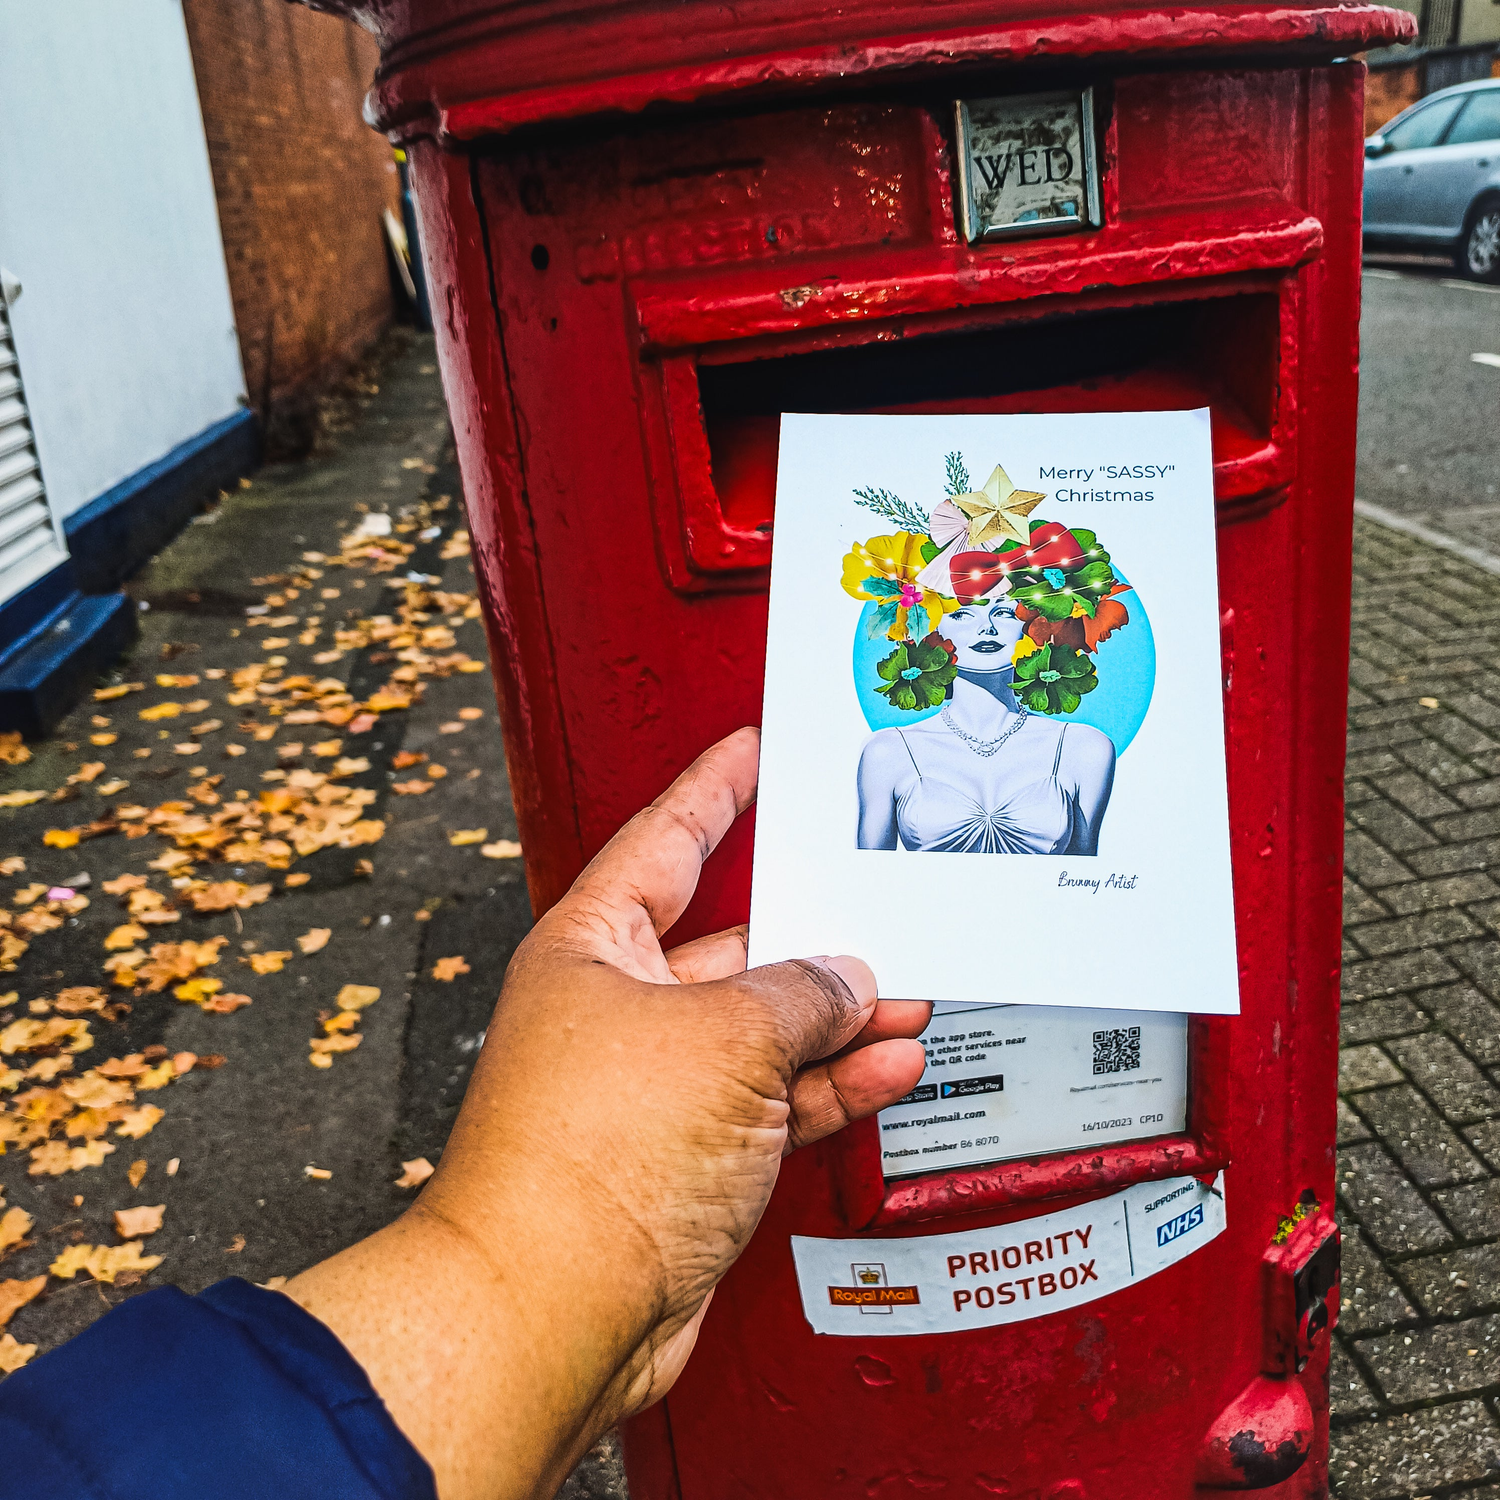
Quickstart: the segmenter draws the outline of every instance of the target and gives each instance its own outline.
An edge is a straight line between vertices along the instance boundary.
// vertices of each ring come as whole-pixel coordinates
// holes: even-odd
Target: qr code
[[[1141,1030],[1139,1026],[1097,1031],[1093,1033],[1094,1052],[1093,1061],[1093,1074],[1098,1075],[1132,1071],[1141,1067]]]

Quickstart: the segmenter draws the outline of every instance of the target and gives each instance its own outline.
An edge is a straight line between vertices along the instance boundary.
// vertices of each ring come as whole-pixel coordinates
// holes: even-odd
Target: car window
[[[1467,104],[1450,130],[1445,142],[1450,145],[1485,141],[1500,140],[1500,90],[1486,89],[1471,94]]]
[[[1438,100],[1416,111],[1382,134],[1390,150],[1401,151],[1433,146],[1466,99],[1463,94]]]

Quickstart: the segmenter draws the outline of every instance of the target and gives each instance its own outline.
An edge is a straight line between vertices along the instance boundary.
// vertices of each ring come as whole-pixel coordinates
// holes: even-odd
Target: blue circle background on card
[[[1146,717],[1154,689],[1156,654],[1149,617],[1139,596],[1133,591],[1121,597],[1130,619],[1094,652],[1099,686],[1084,698],[1077,712],[1056,718],[1087,724],[1110,736],[1118,756],[1125,752]],[[908,726],[935,715],[940,709],[909,713],[893,707],[872,687],[880,681],[876,665],[894,648],[883,632],[871,640],[865,630],[877,604],[872,600],[863,606],[856,627],[853,651],[854,680],[863,714],[872,730]],[[1129,582],[1116,567],[1116,575],[1121,582]]]

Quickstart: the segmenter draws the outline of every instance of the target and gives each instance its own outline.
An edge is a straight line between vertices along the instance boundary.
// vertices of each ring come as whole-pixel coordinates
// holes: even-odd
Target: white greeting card
[[[1013,415],[784,415],[781,429],[750,936],[751,964],[837,951],[865,957],[886,996],[974,1003],[1237,1014],[1238,990],[1227,815],[1212,470],[1208,411]]]

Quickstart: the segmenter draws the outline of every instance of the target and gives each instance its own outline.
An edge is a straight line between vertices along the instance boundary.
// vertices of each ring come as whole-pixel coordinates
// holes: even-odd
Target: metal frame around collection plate
[[[959,227],[968,244],[1102,228],[1102,214],[1093,102],[1093,86],[1077,89],[1055,90],[1035,94],[1012,96],[989,96],[1013,105],[1076,99],[1079,109],[1086,215],[1076,218],[1024,220],[989,226],[980,233],[975,232],[975,209],[970,168],[970,128],[968,112],[971,103],[990,102],[986,100],[954,100]]]

